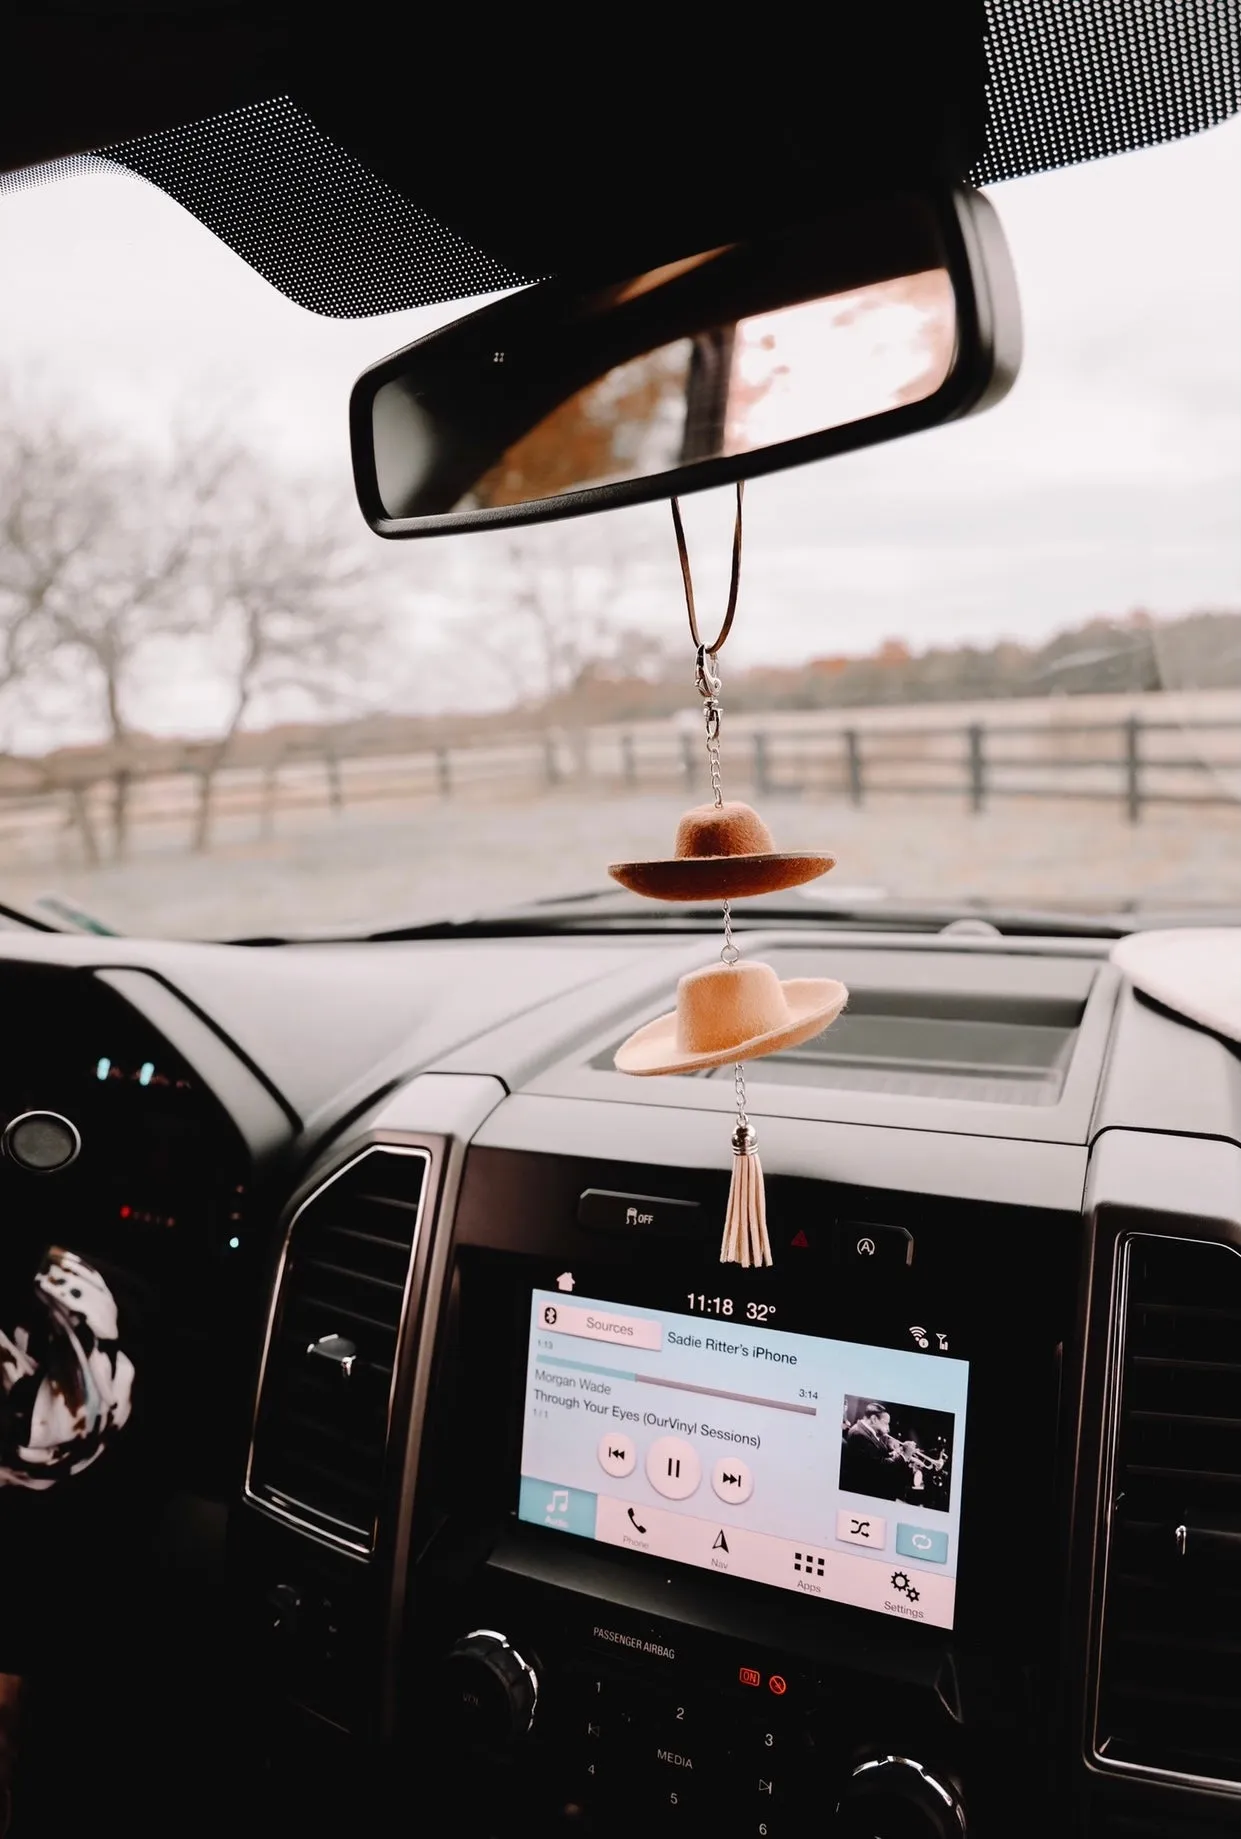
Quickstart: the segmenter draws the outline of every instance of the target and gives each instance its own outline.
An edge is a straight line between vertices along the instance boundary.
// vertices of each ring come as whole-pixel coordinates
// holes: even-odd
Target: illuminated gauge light
[[[228,1241],[229,1249],[236,1250],[240,1248],[241,1241],[239,1237],[233,1236]]]
[[[155,1071],[154,1063],[148,1061],[141,1064],[137,1077],[139,1085],[144,1087],[149,1086]]]
[[[97,1061],[96,1070],[96,1076],[98,1080],[102,1082],[107,1080],[111,1069],[111,1060],[106,1057],[102,1057]]]
[[[170,1229],[176,1227],[177,1221],[175,1216],[159,1214],[148,1210],[136,1209],[126,1203],[118,1209],[120,1219],[131,1221],[136,1224],[150,1225]]]

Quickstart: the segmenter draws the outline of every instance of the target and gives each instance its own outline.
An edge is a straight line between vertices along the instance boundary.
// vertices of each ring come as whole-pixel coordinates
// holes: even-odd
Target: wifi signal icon
[[[929,1337],[926,1330],[922,1326],[911,1325],[908,1332],[919,1347],[924,1350],[929,1348]]]

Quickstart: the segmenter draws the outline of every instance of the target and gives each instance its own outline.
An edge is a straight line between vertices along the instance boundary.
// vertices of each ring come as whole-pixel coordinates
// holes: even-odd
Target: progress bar
[[[586,1372],[623,1381],[642,1384],[789,1412],[801,1415],[818,1416],[816,1407],[699,1385],[667,1377],[641,1374],[581,1363],[544,1358],[537,1361],[540,1366]]]

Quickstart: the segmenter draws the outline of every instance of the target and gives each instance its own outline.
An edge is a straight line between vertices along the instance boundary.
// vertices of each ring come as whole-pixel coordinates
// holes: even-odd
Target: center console
[[[761,1839],[812,1830],[885,1839],[1005,1832],[1037,1831],[1039,1732],[1050,1715],[1058,1362],[1073,1298],[1071,1218],[1046,1211],[769,1176],[776,1266],[749,1272],[717,1261],[727,1176],[474,1147],[462,1180],[419,1498],[419,1530],[399,1702],[408,1736],[433,1730],[439,1753],[452,1758],[461,1831],[500,1832],[517,1808],[546,1831],[711,1830]]]

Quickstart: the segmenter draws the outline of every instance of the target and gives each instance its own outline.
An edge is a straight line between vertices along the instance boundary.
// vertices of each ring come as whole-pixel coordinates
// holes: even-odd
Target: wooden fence
[[[1103,801],[1132,824],[1154,805],[1241,805],[1241,718],[1156,719],[1134,712],[1106,719],[1007,722],[998,710],[995,720],[909,725],[889,720],[815,726],[811,718],[754,717],[733,726],[725,741],[726,784],[732,794],[864,804],[873,799],[935,796],[962,801],[974,813],[1008,797]],[[638,793],[676,788],[703,797],[707,783],[701,729],[665,723],[520,737],[504,743],[439,748],[390,756],[298,752],[260,768],[222,767],[207,784],[196,769],[125,776],[125,829],[135,849],[188,848],[196,841],[262,841],[291,826],[457,799],[524,800],[570,789]],[[114,852],[116,784],[113,775],[37,791],[0,788],[0,860],[99,857]],[[211,822],[202,826],[202,804],[209,792]]]

